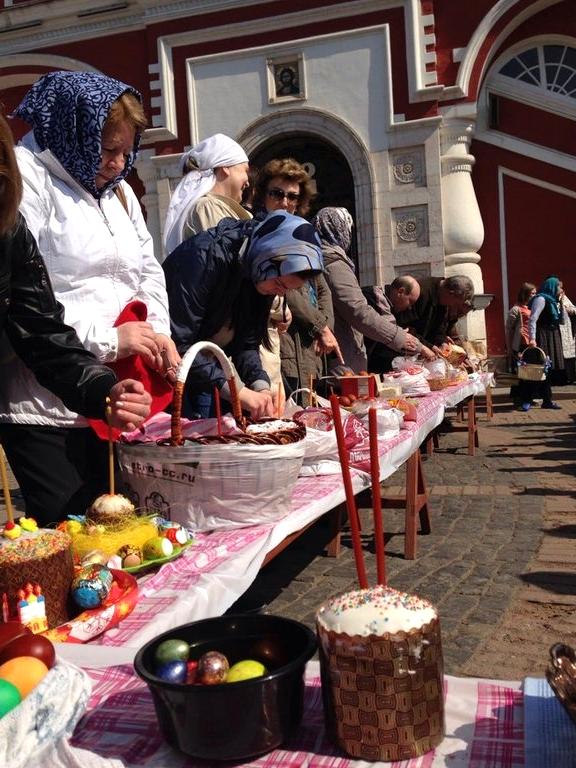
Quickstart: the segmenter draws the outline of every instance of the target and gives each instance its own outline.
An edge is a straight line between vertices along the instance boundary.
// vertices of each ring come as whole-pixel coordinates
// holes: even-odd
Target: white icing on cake
[[[431,603],[419,597],[381,586],[368,589],[352,591],[330,599],[320,607],[317,617],[320,624],[324,629],[353,636],[382,635],[388,633],[407,632],[413,629],[418,629],[437,617],[437,612]]]
[[[290,422],[283,420],[272,420],[270,421],[262,422],[249,425],[246,431],[249,433],[267,433],[276,432],[280,430],[295,428],[298,426],[295,422]]]

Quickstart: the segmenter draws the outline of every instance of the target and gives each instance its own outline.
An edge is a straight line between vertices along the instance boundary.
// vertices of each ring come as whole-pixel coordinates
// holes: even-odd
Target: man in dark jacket
[[[431,277],[420,280],[420,297],[413,307],[397,315],[398,323],[404,327],[408,327],[412,333],[424,343],[432,347],[438,347],[446,341],[453,317],[465,314],[465,310],[473,305],[474,289],[472,281],[467,276],[459,275],[446,278]]]
[[[414,277],[407,275],[395,277],[392,283],[382,288],[378,286],[373,286],[362,289],[368,303],[378,314],[397,325],[396,317],[413,306],[418,301],[420,294],[420,285]],[[369,370],[378,373],[384,373],[392,370],[392,359],[400,354],[394,348],[365,336],[365,343],[368,356]],[[429,348],[422,344],[418,350],[418,354],[428,360],[434,359],[435,355]]]

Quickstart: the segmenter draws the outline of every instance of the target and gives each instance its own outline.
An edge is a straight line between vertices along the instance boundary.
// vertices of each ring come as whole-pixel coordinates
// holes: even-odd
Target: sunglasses
[[[271,198],[279,202],[284,200],[285,197],[289,202],[298,202],[300,199],[300,195],[296,193],[292,192],[285,192],[278,188],[272,188],[267,191],[267,195]]]

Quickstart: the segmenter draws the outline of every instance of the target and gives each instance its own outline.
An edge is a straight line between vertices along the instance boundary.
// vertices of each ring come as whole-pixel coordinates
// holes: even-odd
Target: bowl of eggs
[[[302,719],[305,665],[316,651],[315,633],[300,622],[278,616],[248,613],[207,619],[181,626],[159,635],[138,651],[134,661],[136,673],[147,683],[152,695],[161,733],[169,744],[187,755],[208,760],[243,760],[263,754],[281,745],[298,727]]]

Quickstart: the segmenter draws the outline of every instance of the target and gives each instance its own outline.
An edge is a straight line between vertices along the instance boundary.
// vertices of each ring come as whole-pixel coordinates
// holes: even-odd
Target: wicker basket
[[[199,342],[190,348],[180,363],[174,397],[170,441],[148,444],[140,443],[118,444],[119,460],[127,492],[137,506],[152,512],[160,512],[166,517],[195,530],[228,529],[275,522],[290,512],[292,490],[302,465],[305,451],[305,425],[287,423],[272,432],[192,439],[182,436],[181,413],[182,394],[187,376],[195,356],[201,350],[208,350],[218,359],[229,382],[233,380],[233,368],[222,350],[210,342]],[[233,408],[238,421],[242,418],[237,401]]]
[[[519,379],[538,382],[546,380],[546,369],[547,357],[544,351],[538,347],[527,347],[519,357],[519,362],[517,371],[517,375]]]

